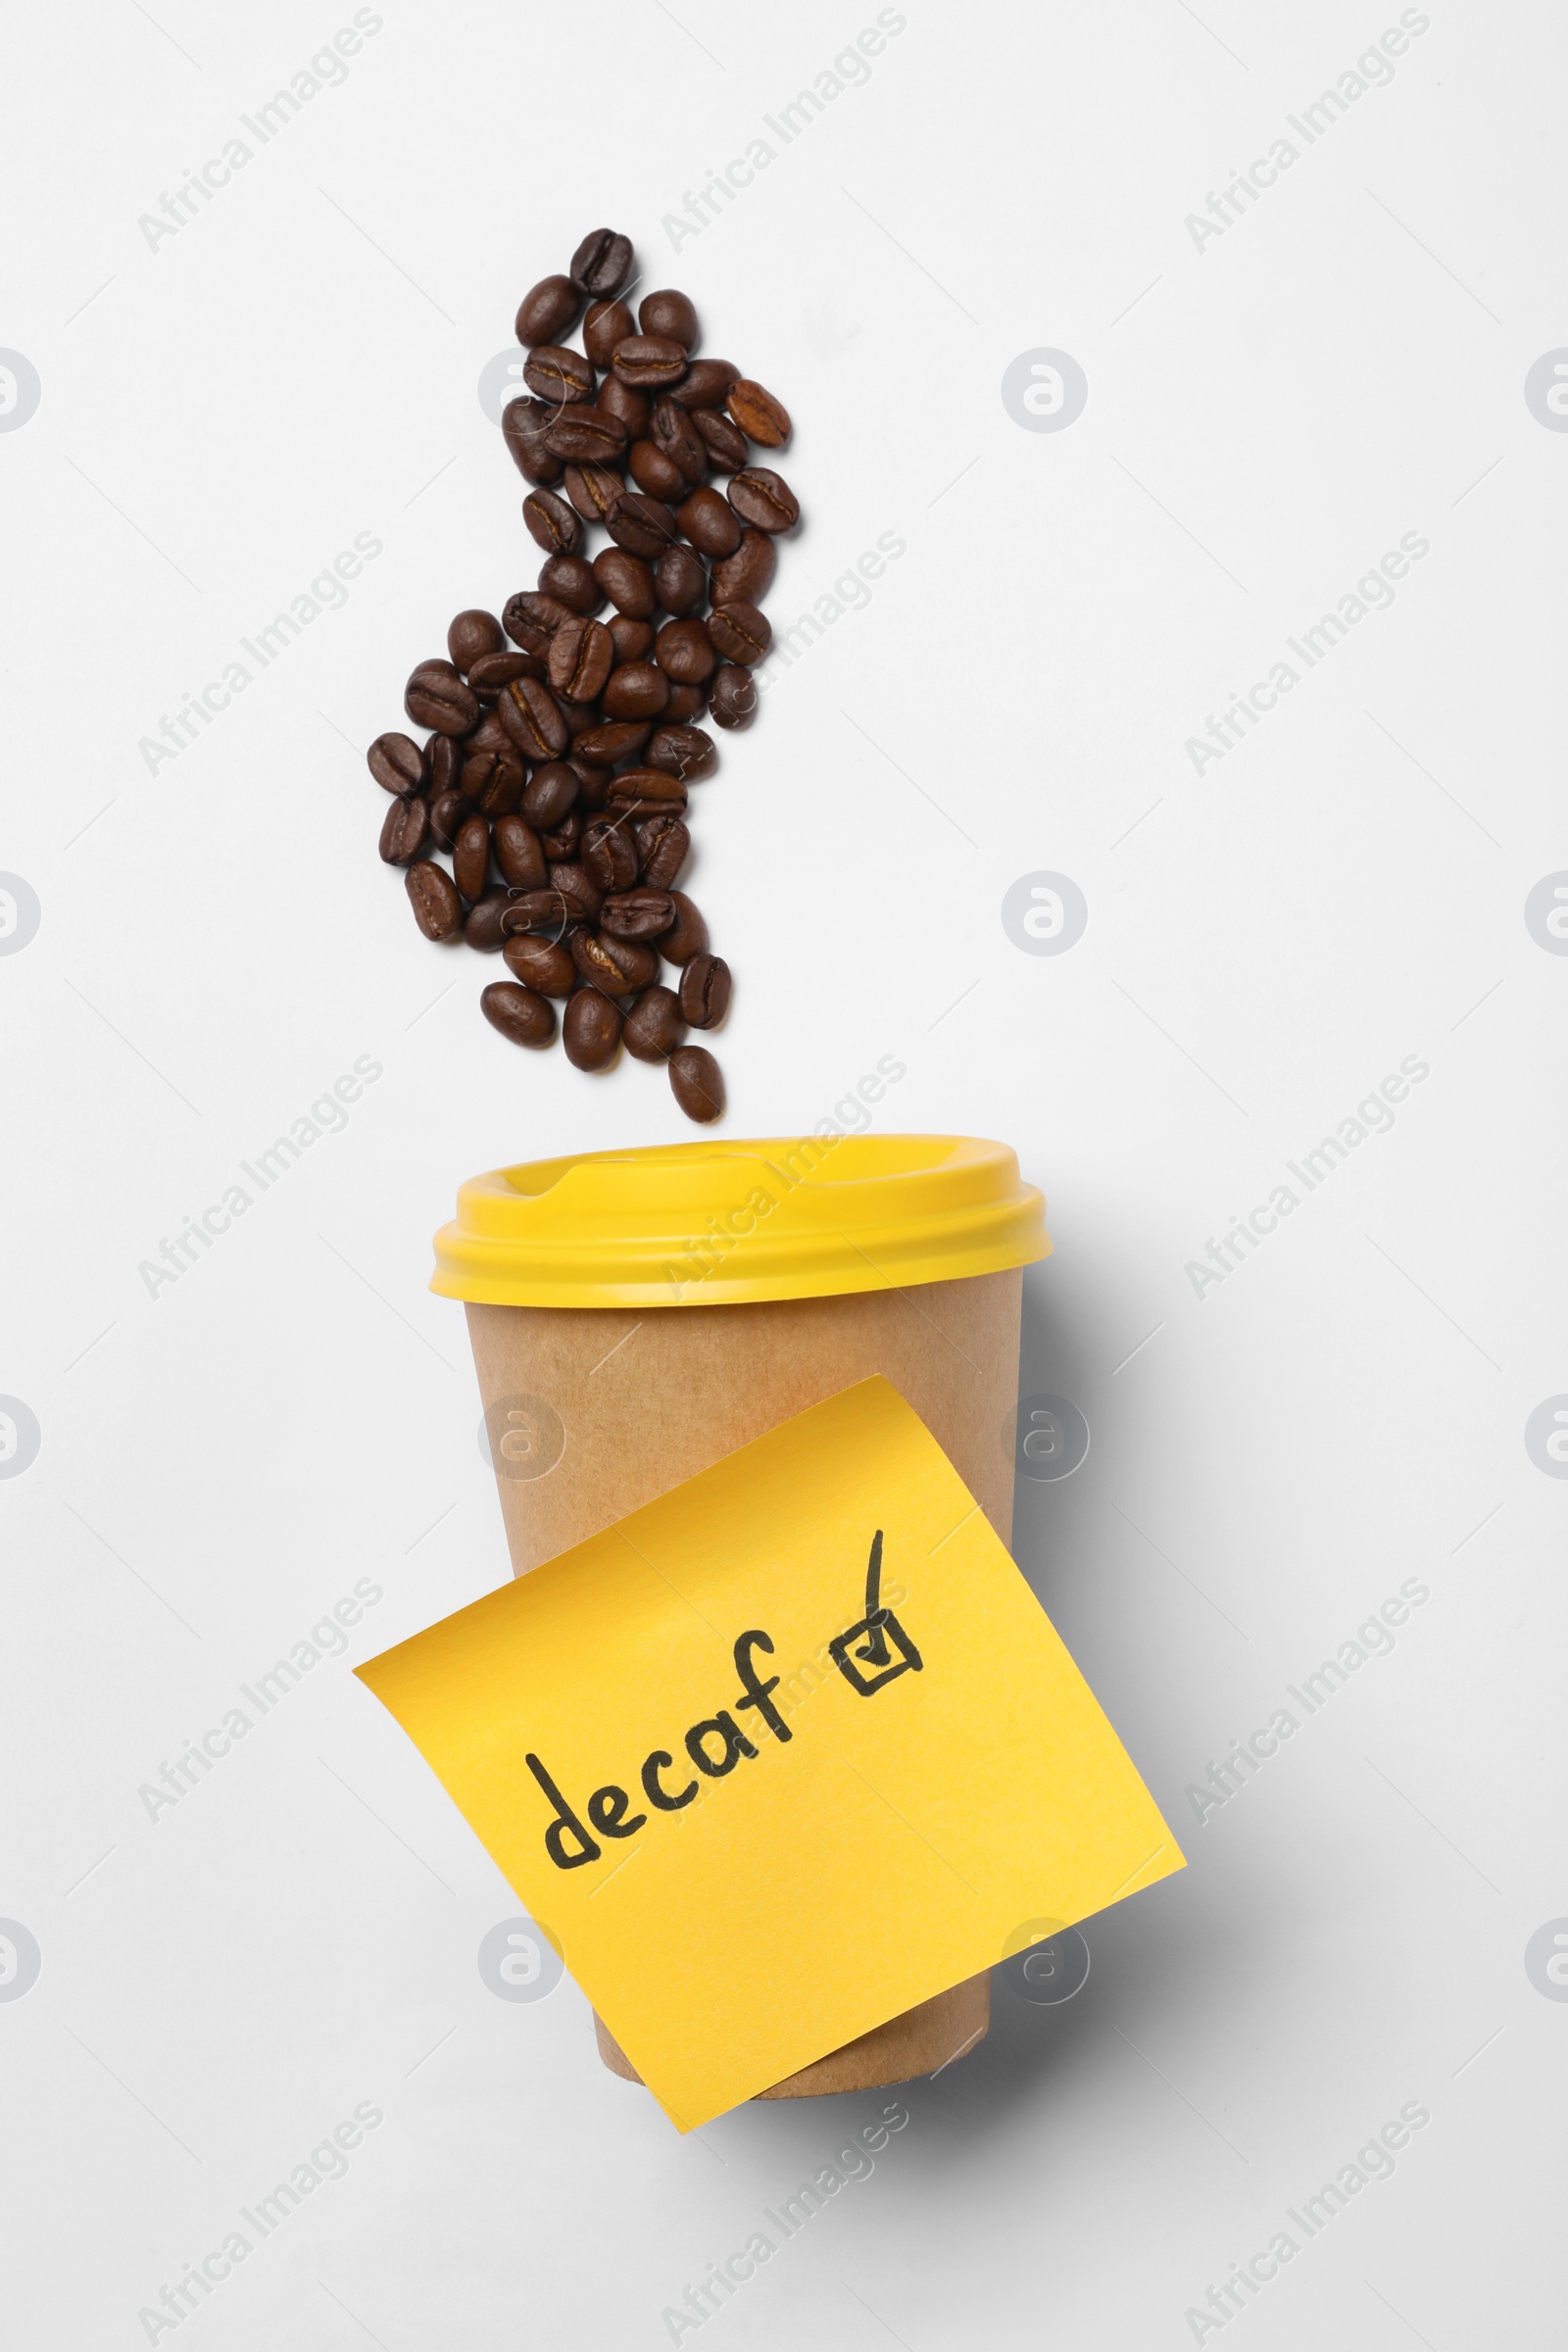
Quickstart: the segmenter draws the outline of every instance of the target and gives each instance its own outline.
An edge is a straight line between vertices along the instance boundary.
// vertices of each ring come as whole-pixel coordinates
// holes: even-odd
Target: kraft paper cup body
[[[1004,1439],[1016,1395],[1022,1272],[1012,1270],[901,1291],[665,1311],[467,1305],[466,1313],[514,1572],[521,1575],[622,1517],[800,1412],[875,1373],[885,1374],[929,1427],[1005,1544],[1009,1542],[1013,1466]]]
[[[1004,1236],[996,1200],[948,1202],[953,1277],[890,1283],[886,1260],[927,1275],[941,1260],[941,1206],[921,1234],[879,1213],[908,1205],[921,1147],[932,1159],[967,1138],[844,1138],[838,1147],[880,1146],[882,1164],[862,1152],[834,1171],[857,1191],[854,1201],[807,1200],[804,1210],[826,1209],[825,1226],[768,1233],[769,1264],[760,1269],[743,1233],[728,1250],[673,1249],[661,1302],[643,1250],[632,1265],[613,1263],[615,1201],[581,1240],[577,1267],[585,1302],[561,1304],[515,1300],[531,1279],[502,1249],[484,1273],[482,1240],[455,1277],[450,1269],[465,1219],[438,1239],[438,1289],[466,1296],[466,1314],[514,1573],[521,1576],[810,1406],[876,1373],[891,1381],[930,1429],[1005,1544],[1010,1542],[1013,1456],[1007,1441],[1016,1404],[1022,1264],[1049,1251],[1038,1193]],[[802,2096],[887,2084],[937,2070],[979,2040],[989,2026],[989,1978],[957,1985],[810,2065],[763,2096]],[[790,1141],[727,1148],[723,1189],[738,1198],[752,1167],[732,1165],[747,1154],[787,1177]],[[613,1154],[610,1193],[623,1192],[621,1224],[635,1220],[640,1159],[667,1166],[668,1154]],[[984,1145],[1005,1164],[988,1170],[984,1184],[1022,1196],[1011,1153]],[[596,2018],[604,2063],[635,2082],[635,2070]],[[792,1290],[810,1281],[836,1286],[824,1296],[744,1296],[745,1289]],[[566,1278],[560,1255],[547,1263],[535,1286],[558,1297]],[[546,1195],[526,1191],[540,1165],[515,1171],[528,1211]],[[826,1194],[827,1180],[813,1168],[797,1187]],[[702,1226],[694,1214],[672,1238],[687,1243]],[[514,1303],[472,1295],[485,1288],[511,1292]],[[727,1302],[710,1302],[717,1275],[721,1271]]]

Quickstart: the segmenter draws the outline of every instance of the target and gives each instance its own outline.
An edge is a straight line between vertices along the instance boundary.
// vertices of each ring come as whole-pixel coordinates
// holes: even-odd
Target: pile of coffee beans
[[[771,629],[760,607],[775,569],[775,540],[799,521],[799,505],[782,475],[752,458],[788,442],[791,418],[776,397],[726,361],[695,357],[701,334],[692,301],[676,290],[654,291],[630,308],[633,254],[628,238],[602,228],[582,239],[567,273],[545,277],[524,296],[515,322],[529,391],[504,411],[505,443],[529,485],[522,519],[544,556],[536,588],[513,594],[500,613],[466,609],[450,623],[446,658],[420,662],[408,680],[404,709],[428,739],[384,733],[367,754],[372,777],[393,797],[380,835],[382,860],[402,867],[416,921],[426,938],[500,955],[511,976],[483,989],[480,1009],[514,1044],[546,1048],[560,1029],[569,1061],[589,1072],[610,1066],[620,1051],[665,1066],[680,1109],[699,1122],[721,1116],[725,1090],[715,1057],[686,1038],[723,1022],[732,981],[694,902],[676,886],[689,856],[688,792],[716,769],[716,745],[698,720],[742,730],[758,709],[752,667],[769,652]],[[564,340],[580,324],[581,350]]]

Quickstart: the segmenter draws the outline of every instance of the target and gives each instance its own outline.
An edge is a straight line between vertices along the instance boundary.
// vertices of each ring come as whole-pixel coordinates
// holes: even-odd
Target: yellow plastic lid
[[[471,1302],[582,1308],[677,1306],[802,1298],[890,1289],[1020,1267],[1050,1254],[1042,1193],[1021,1181],[1014,1152],[999,1143],[954,1136],[817,1136],[698,1143],[564,1156],[493,1171],[462,1185],[456,1220],[436,1235],[433,1292]]]

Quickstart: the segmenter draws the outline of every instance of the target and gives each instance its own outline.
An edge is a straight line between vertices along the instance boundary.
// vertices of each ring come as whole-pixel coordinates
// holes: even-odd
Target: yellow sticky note
[[[886,1379],[872,1378],[799,1415],[585,1543],[357,1669],[418,1747],[672,2120],[686,2132],[1019,1947],[1027,1923],[1070,1924],[1183,1866],[1176,1843],[1114,1733],[1010,1557],[927,1428]]]

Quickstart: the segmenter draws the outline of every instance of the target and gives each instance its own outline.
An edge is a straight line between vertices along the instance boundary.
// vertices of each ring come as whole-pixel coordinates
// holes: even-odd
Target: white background
[[[518,1904],[351,1664],[502,1582],[508,1566],[459,1309],[426,1296],[430,1239],[464,1175],[525,1155],[690,1136],[656,1069],[594,1080],[503,1043],[475,1007],[495,964],[423,942],[374,842],[385,806],[362,760],[455,610],[533,584],[517,476],[475,393],[524,289],[608,220],[798,419],[785,466],[807,512],[768,605],[780,625],[890,531],[908,551],[779,681],[699,800],[697,891],[738,982],[722,1054],[734,1136],[808,1129],[884,1054],[907,1063],[879,1124],[1004,1137],[1048,1195],[1056,1255],[1029,1276],[1023,1388],[1075,1400],[1094,1440],[1074,1478],[1019,1487],[1017,1554],[1189,1851],[1189,1870],[1090,1926],[1091,1981],[1060,2009],[998,1995],[990,2040],[906,2098],[909,2126],[704,2329],[704,2341],[848,2352],[1000,2343],[1396,2347],[1548,2344],[1562,2178],[1549,2133],[1568,2015],[1526,1976],[1526,1940],[1568,1908],[1562,1826],[1563,1486],[1526,1455],[1526,1415],[1564,1389],[1560,959],[1526,932],[1526,893],[1568,862],[1560,770],[1564,441],[1526,408],[1526,369],[1568,339],[1561,245],[1563,25],[1547,8],[1451,6],[1244,218],[1198,249],[1186,221],[1398,18],[1397,9],[1148,0],[1114,11],[910,4],[880,57],[676,260],[662,221],[875,20],[873,8],[389,6],[354,61],[188,224],[151,250],[137,221],[323,47],[351,10],[97,4],[12,23],[1,140],[10,260],[0,337],[39,370],[38,413],[0,441],[5,518],[6,814],[0,862],[38,894],[38,936],[0,964],[9,1109],[2,1389],[38,1416],[38,1458],[4,1485],[4,1913],[38,1938],[43,1974],[0,2018],[9,2332],[35,2349],[145,2342],[137,2314],[362,2101],[383,2125],[176,2332],[218,2347],[657,2346],[683,2292],[880,2108],[881,2096],[745,2108],[687,2139],[597,2061],[580,1993],[509,2005],[479,1980],[478,1940]],[[362,1578],[384,1593],[357,1633],[180,1803],[150,1821],[137,1791]],[[1187,1789],[1409,1578],[1431,1596],[1233,1800],[1199,1824]],[[1409,532],[1431,551],[1239,747],[1198,776],[1184,745]],[[156,1298],[137,1269],[362,1055],[382,1065],[350,1117]],[[1243,1266],[1199,1298],[1185,1268],[1408,1055],[1430,1075]],[[363,532],[384,552],[195,743],[151,775],[137,746]],[[1184,2317],[1408,2102],[1431,2123],[1223,2331]],[[1090,922],[1065,956],[1020,955],[999,917],[1007,886],[1040,868],[1076,880]],[[999,392],[1008,363],[1043,346],[1080,361],[1090,401],[1066,431],[1020,430]]]

